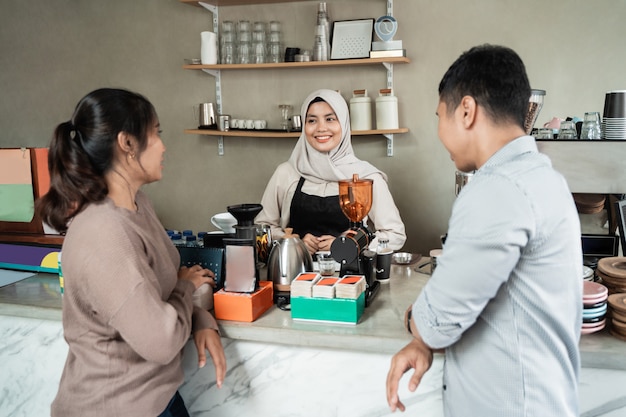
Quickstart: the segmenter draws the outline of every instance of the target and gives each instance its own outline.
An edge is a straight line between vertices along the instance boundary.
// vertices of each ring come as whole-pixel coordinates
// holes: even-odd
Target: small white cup
[[[234,227],[237,223],[237,221],[231,213],[227,212],[222,212],[224,213],[219,213],[214,215],[211,219],[211,223],[216,227],[224,232],[224,233],[229,234],[235,233]]]
[[[265,129],[267,125],[267,124],[266,120],[255,120],[254,123],[254,128],[258,130]]]
[[[245,120],[245,128],[248,129],[254,129],[255,125],[254,120],[250,119],[246,119],[248,120]]]

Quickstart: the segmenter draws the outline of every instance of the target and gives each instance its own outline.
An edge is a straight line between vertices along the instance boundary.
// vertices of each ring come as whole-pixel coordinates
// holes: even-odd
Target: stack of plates
[[[595,273],[593,269],[587,266],[583,265],[583,280],[586,281],[595,281]]]
[[[619,293],[626,293],[626,257],[607,257],[599,260],[597,270],[596,268],[596,273],[601,280],[603,285],[605,285],[608,289],[610,294]]]
[[[611,334],[621,339],[626,340],[626,292],[609,295],[608,302],[610,309],[611,322],[610,329]]]
[[[626,90],[619,90],[615,91],[610,91],[606,93],[602,125],[603,138],[610,140],[626,140]]]
[[[583,281],[583,311],[582,315],[583,319],[581,331],[581,334],[587,334],[596,332],[604,328],[606,323],[606,319],[608,291],[606,287],[597,283],[589,281]]]
[[[604,209],[606,197],[603,194],[573,193],[573,196],[578,212],[584,214],[593,214],[601,212]]]

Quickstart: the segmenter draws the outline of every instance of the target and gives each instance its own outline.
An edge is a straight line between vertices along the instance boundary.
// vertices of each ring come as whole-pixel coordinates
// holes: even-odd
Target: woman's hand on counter
[[[194,340],[198,354],[198,364],[199,368],[203,368],[206,363],[206,351],[208,350],[214,364],[216,376],[216,381],[218,388],[221,388],[226,372],[226,360],[219,332],[213,329],[205,329],[194,332]]]
[[[430,369],[433,359],[433,352],[431,348],[424,343],[414,325],[410,325],[413,331],[413,340],[401,350],[393,356],[387,377],[386,386],[386,392],[388,404],[393,413],[398,409],[405,412],[405,407],[398,397],[398,388],[399,382],[404,373],[411,369],[415,370],[409,381],[409,389],[412,393],[416,390],[424,374]]]
[[[203,268],[199,265],[194,265],[190,267],[183,266],[179,269],[178,274],[178,279],[188,280],[193,283],[196,290],[203,284],[207,283],[213,287],[215,287],[216,284],[214,279],[215,275],[210,269]]]

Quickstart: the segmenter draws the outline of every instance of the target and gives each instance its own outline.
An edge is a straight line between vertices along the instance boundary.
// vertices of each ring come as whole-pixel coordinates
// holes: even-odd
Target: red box
[[[255,293],[241,293],[227,292],[222,289],[214,294],[214,308],[216,320],[224,320],[250,322],[255,320],[259,317],[273,305],[273,283],[270,281],[261,281],[259,284],[260,288]]]

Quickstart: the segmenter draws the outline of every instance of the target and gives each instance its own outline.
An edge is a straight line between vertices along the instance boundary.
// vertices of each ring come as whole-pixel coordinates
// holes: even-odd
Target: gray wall
[[[200,31],[211,29],[211,14],[203,9],[186,5],[174,0],[51,0],[43,2],[4,0],[0,6],[0,147],[46,146],[55,125],[69,118],[78,99],[93,89],[105,86],[122,87],[143,93],[156,105],[164,131],[163,137],[167,148],[164,180],[146,187],[166,228],[212,229],[208,218],[231,204],[259,201],[267,180],[277,164],[287,159],[296,139],[225,138],[225,156],[218,156],[216,138],[183,134],[183,129],[194,127],[193,104],[215,100],[214,79],[200,71],[182,70],[183,58],[199,57]],[[394,14],[401,25],[396,38],[403,40],[412,63],[395,66],[395,90],[400,102],[400,124],[409,128],[410,133],[395,137],[395,156],[386,157],[386,139],[376,136],[353,139],[356,155],[371,162],[389,174],[390,186],[407,227],[408,239],[405,249],[424,253],[438,245],[438,236],[445,231],[453,199],[454,166],[437,138],[437,85],[445,70],[459,54],[478,43],[504,44],[515,49],[525,61],[532,86],[547,90],[546,102],[539,119],[540,124],[555,116],[581,115],[586,111],[602,111],[605,91],[626,88],[626,57],[623,53],[623,41],[626,37],[626,1],[590,2],[586,0],[485,0],[477,3],[458,0],[394,0]],[[360,67],[222,72],[225,112],[238,116],[268,119],[271,128],[279,123],[278,103],[290,103],[297,110],[306,94],[317,87],[340,89],[347,99],[353,89],[367,88],[373,98],[377,90],[385,87],[384,67]],[[257,6],[220,7],[220,19],[280,20],[289,46],[311,47],[317,1]],[[385,0],[332,0],[328,2],[332,20],[377,17],[385,13]]]

